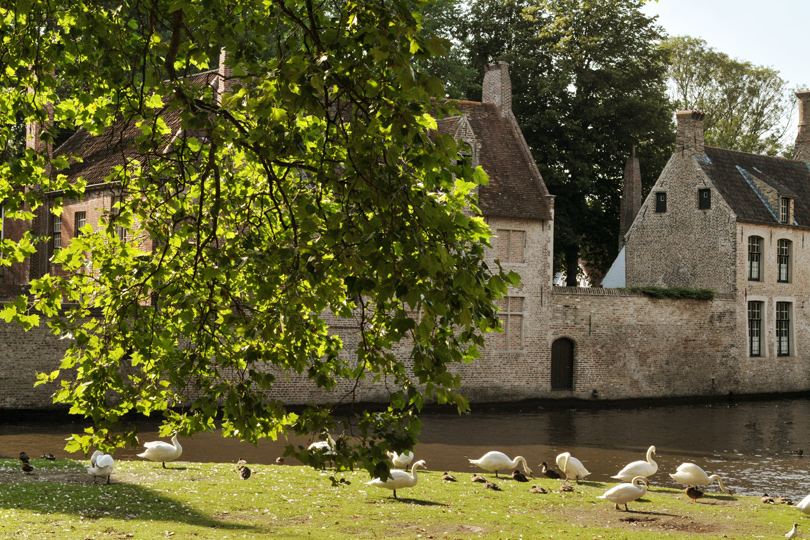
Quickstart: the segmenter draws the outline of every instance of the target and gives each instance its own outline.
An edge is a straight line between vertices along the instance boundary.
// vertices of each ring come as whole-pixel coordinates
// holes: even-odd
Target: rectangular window
[[[55,254],[62,247],[61,238],[61,217],[54,215],[52,218],[52,252]]]
[[[711,189],[706,188],[704,189],[699,189],[698,192],[699,202],[698,200],[699,205],[699,209],[711,209]]]
[[[658,213],[665,213],[667,210],[667,194],[664,192],[658,192],[654,194],[656,199],[655,212]]]
[[[86,212],[76,212],[74,218],[74,229],[75,237],[79,237],[81,234],[81,230],[86,224]]]
[[[779,205],[780,223],[789,223],[790,213],[790,198],[781,197],[779,201]]]
[[[791,341],[790,337],[791,331],[791,303],[787,302],[776,302],[776,343],[778,356],[789,356]]]
[[[112,219],[117,220],[121,210],[121,206],[123,203],[123,196],[114,196],[112,199],[111,209]],[[128,237],[128,233],[127,229],[121,226],[117,225],[115,227],[116,235],[122,242],[126,242]]]
[[[499,316],[502,324],[503,332],[494,334],[491,339],[491,343],[495,350],[499,350],[518,351],[523,349],[523,341],[524,297],[505,297],[495,303],[500,310]]]
[[[748,279],[752,281],[761,281],[761,267],[762,239],[761,237],[751,236],[748,241],[748,267],[749,265]]]
[[[496,252],[496,258],[503,263],[524,263],[525,231],[519,230],[515,230],[497,229]]]
[[[778,277],[777,281],[786,283],[790,281],[790,266],[791,244],[790,240],[780,239],[777,244],[777,263]]]
[[[759,301],[748,302],[748,323],[749,345],[749,356],[754,357],[758,357],[762,355],[761,346],[762,324],[762,314],[763,302]]]

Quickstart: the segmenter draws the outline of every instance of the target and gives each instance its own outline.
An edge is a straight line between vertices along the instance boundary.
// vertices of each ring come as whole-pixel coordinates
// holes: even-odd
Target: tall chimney
[[[676,153],[701,156],[704,155],[704,136],[703,125],[704,113],[699,111],[693,111],[678,111],[676,114],[677,125],[676,142]]]
[[[798,99],[799,120],[797,138],[796,136],[794,151],[794,159],[807,161],[810,162],[810,91],[800,91],[795,93]]]
[[[505,62],[499,61],[487,66],[483,81],[482,102],[495,104],[502,118],[511,112],[512,99],[511,82],[509,74],[509,64]]]
[[[632,224],[642,204],[642,190],[640,168],[639,161],[635,152],[635,145],[631,145],[631,153],[627,160],[624,172],[623,185],[623,191],[620,209],[620,224],[619,247],[620,251],[624,246],[625,242],[625,236]]]
[[[217,94],[216,103],[218,106],[222,106],[222,95],[231,89],[232,83],[228,80],[231,78],[233,70],[225,64],[228,58],[228,54],[224,47],[220,50],[220,55],[218,69]]]

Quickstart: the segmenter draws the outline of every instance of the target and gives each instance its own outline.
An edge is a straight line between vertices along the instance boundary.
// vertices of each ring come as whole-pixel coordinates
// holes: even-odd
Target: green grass
[[[527,484],[507,479],[495,480],[504,491],[494,492],[470,481],[470,471],[456,474],[460,482],[447,484],[440,479],[441,471],[420,471],[418,486],[398,491],[399,500],[392,499],[390,491],[366,486],[367,475],[361,471],[338,474],[351,483],[333,488],[329,477],[333,472],[315,471],[306,467],[250,465],[254,474],[246,481],[239,479],[233,464],[172,463],[168,471],[151,462],[118,462],[110,485],[94,484],[84,470],[84,462],[31,460],[36,469],[32,475],[23,475],[16,460],[0,460],[0,537],[76,539],[98,538],[135,539],[196,538],[315,538],[490,539],[551,538],[620,539],[725,537],[731,539],[781,537],[796,521],[810,529],[810,522],[797,509],[782,505],[763,505],[758,498],[709,493],[695,505],[679,490],[653,487],[644,498],[629,504],[631,512],[617,511],[610,502],[595,498],[612,485],[593,482],[574,484],[574,493],[559,493],[560,481],[537,479]],[[551,491],[547,494],[530,494],[530,485],[540,485]]]

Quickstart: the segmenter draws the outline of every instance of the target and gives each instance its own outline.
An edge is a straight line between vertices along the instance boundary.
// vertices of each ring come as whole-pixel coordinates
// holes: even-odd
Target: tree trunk
[[[570,286],[573,287],[578,285],[578,279],[579,264],[578,249],[575,247],[566,250],[566,286]]]

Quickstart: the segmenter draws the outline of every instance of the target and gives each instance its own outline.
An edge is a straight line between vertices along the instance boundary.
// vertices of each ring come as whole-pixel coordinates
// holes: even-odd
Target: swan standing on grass
[[[640,476],[635,476],[630,483],[622,483],[610,489],[598,498],[607,500],[614,502],[616,510],[620,510],[619,505],[624,504],[626,512],[628,510],[627,503],[638,499],[644,496],[647,492],[648,482],[647,478]]]
[[[566,480],[573,478],[578,482],[590,474],[591,474],[577,458],[572,457],[569,452],[560,453],[556,458],[556,463],[560,469],[566,476]]]
[[[691,463],[683,463],[677,467],[676,473],[670,473],[670,476],[676,481],[689,486],[708,485],[717,479],[720,489],[725,493],[732,493],[725,488],[720,477],[715,474],[709,476],[705,471],[695,464]]]
[[[618,473],[611,477],[626,482],[630,482],[633,478],[638,476],[647,477],[654,475],[658,469],[658,464],[652,459],[652,455],[656,453],[656,449],[655,446],[650,446],[646,455],[646,461],[642,460],[632,462],[626,466]]]
[[[94,484],[96,483],[96,477],[106,477],[108,485],[110,482],[110,476],[114,468],[114,460],[111,455],[105,454],[98,450],[96,450],[90,458],[91,467],[87,469],[88,474],[92,475]]]
[[[525,472],[533,477],[532,471],[528,466],[525,459],[521,456],[517,456],[514,460],[510,459],[506,454],[496,451],[491,451],[480,458],[476,460],[468,459],[470,463],[490,472],[495,472],[496,478],[498,478],[498,471],[501,470],[513,469],[517,467],[518,463],[522,463]]]
[[[810,495],[808,495],[804,498],[797,504],[794,506],[798,509],[803,513],[810,514]]]
[[[182,453],[182,448],[177,439],[177,434],[175,433],[172,438],[172,444],[161,441],[148,442],[144,443],[145,451],[137,456],[156,462],[162,462],[163,468],[166,468],[165,461],[172,461],[178,459]]]
[[[415,486],[418,480],[417,475],[417,468],[421,467],[426,469],[426,463],[423,459],[413,464],[411,470],[411,474],[405,471],[399,470],[390,470],[388,479],[384,480],[376,478],[366,483],[366,485],[393,490],[393,498],[397,499],[396,490]]]
[[[409,465],[410,465],[414,458],[414,455],[412,451],[408,451],[401,454],[394,452],[386,452],[395,467],[399,467],[405,469]]]

